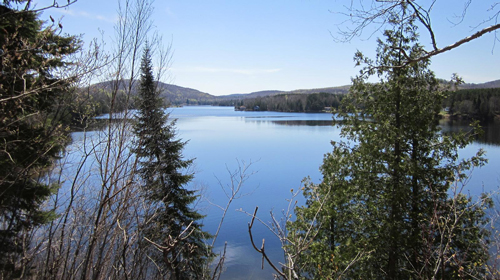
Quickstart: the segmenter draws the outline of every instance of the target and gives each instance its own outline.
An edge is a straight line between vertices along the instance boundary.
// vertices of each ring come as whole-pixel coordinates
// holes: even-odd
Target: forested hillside
[[[217,98],[214,96],[194,89],[161,82],[157,82],[161,93],[161,98],[163,98],[166,104],[179,105],[186,104],[191,105],[210,104]],[[106,93],[112,91],[113,83],[109,82],[103,82],[92,85],[88,89],[89,92],[99,104],[105,104],[102,99],[106,99]],[[138,82],[133,82],[131,90],[133,97],[137,96],[138,90]],[[129,81],[125,80],[119,86],[119,92],[123,93]]]
[[[283,94],[272,96],[260,97],[249,99],[244,99],[236,102],[235,109],[239,110],[274,111],[283,112],[315,112],[330,111],[331,108],[337,108],[345,95],[343,94],[336,94],[321,92],[322,93],[304,94]]]
[[[474,89],[463,89],[450,93],[445,103],[445,110],[449,112],[450,117],[455,118],[473,119],[483,121],[490,121],[496,119],[500,114],[500,88],[478,88]]]
[[[477,83],[466,83],[459,86],[459,88],[464,89],[470,89],[489,88],[500,88],[500,79],[498,80],[490,81],[488,82],[476,84]]]
[[[135,103],[138,93],[138,81],[130,82],[130,80],[124,80],[117,83],[111,81],[98,83],[85,87],[76,88],[72,97],[75,102],[68,103],[70,114],[66,116],[65,123],[79,126],[86,123],[89,117],[93,117],[109,113],[112,107],[116,112],[122,112],[127,109],[136,109]],[[216,101],[217,97],[194,89],[159,82],[158,86],[161,93],[160,96],[165,105],[175,106],[188,105],[213,105]]]
[[[259,111],[298,112],[317,112],[328,111],[338,108],[343,98],[350,93],[342,94],[319,92],[321,93],[306,94],[290,93],[237,100],[231,100],[224,102],[220,102],[217,104],[228,106],[234,105],[236,110]],[[458,118],[485,121],[491,121],[500,115],[500,88],[485,88],[482,86],[493,85],[493,82],[489,83],[481,84],[473,88],[463,89],[449,93],[447,98],[443,103],[443,108],[451,118]]]
[[[235,94],[220,96],[216,96],[194,89],[160,82],[161,96],[166,104],[177,106],[205,105],[234,106],[238,111],[242,105],[247,110],[273,111],[286,112],[317,112],[324,111],[326,107],[337,108],[344,95],[348,94],[350,86],[344,86],[315,89],[304,89],[289,91],[268,90],[243,94]],[[127,97],[125,88],[130,81],[126,80],[120,84],[115,96],[112,97],[110,93],[115,91],[111,82],[105,82],[94,84],[88,87],[77,89],[74,96],[78,102],[71,103],[72,118],[79,119],[83,115],[99,115],[109,113],[110,109],[110,100],[114,99],[114,109],[120,111],[135,108],[134,101],[137,94],[136,83],[132,83],[131,96]],[[490,120],[496,115],[495,111],[498,107],[497,94],[500,90],[498,86],[498,80],[481,84],[463,84],[460,90],[452,94],[443,107],[449,107],[451,116],[472,119]]]

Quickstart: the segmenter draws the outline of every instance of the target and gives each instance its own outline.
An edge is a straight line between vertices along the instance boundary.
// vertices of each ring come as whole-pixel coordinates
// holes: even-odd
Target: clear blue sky
[[[153,20],[157,29],[167,41],[172,41],[174,51],[170,82],[177,85],[192,88],[215,95],[219,95],[266,90],[289,90],[347,85],[360,69],[354,67],[353,54],[358,49],[374,57],[378,33],[370,37],[366,34],[347,43],[336,43],[330,33],[336,33],[338,26],[344,19],[338,12],[346,11],[342,6],[351,0],[271,0],[156,0]],[[494,47],[494,34],[490,34],[432,59],[432,68],[438,77],[447,79],[456,71],[466,82],[477,83],[500,79],[500,42]],[[85,42],[99,36],[99,29],[104,33],[104,38],[110,45],[113,34],[113,24],[117,17],[117,0],[80,0],[69,8],[60,10],[50,10],[42,15],[42,19],[48,19],[49,15],[62,21],[64,32],[71,34],[84,34]],[[471,27],[478,24],[488,16],[489,0],[473,1],[464,22],[455,27],[451,22],[462,10],[462,0],[438,0],[432,14],[439,46],[443,47],[477,31]],[[427,38],[423,36],[422,43],[428,43]]]

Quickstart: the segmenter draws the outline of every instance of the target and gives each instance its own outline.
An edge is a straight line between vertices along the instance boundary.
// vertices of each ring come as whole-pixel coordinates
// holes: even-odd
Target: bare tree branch
[[[262,268],[263,270],[264,263],[264,259],[266,260],[268,264],[272,267],[274,271],[280,275],[282,277],[286,277],[286,275],[275,266],[271,260],[270,260],[265,251],[265,239],[263,239],[261,248],[259,250],[257,247],[254,242],[252,233],[252,229],[253,225],[258,209],[258,207],[256,207],[254,212],[252,218],[251,222],[248,225],[248,230],[250,238],[251,243],[255,250],[261,254],[262,256]]]
[[[415,20],[423,26],[429,35],[431,50],[425,51],[425,55],[411,59],[407,59],[399,66],[392,66],[389,68],[395,68],[404,67],[412,63],[424,60],[459,47],[464,44],[472,41],[489,33],[494,33],[493,48],[498,40],[499,42],[498,33],[500,26],[499,20],[500,14],[500,10],[494,11],[500,7],[500,2],[492,3],[491,7],[485,12],[484,18],[472,28],[477,29],[486,24],[491,23],[491,25],[478,30],[474,33],[444,47],[439,47],[435,29],[431,23],[431,12],[436,4],[437,0],[433,0],[429,3],[425,3],[425,7],[418,3],[424,3],[424,1],[418,0],[361,0],[359,1],[351,1],[351,6],[345,6],[346,12],[338,12],[348,19],[340,23],[338,33],[341,38],[332,35],[337,41],[344,42],[349,42],[355,37],[361,36],[365,30],[372,30],[370,37],[377,32],[384,29],[389,23],[394,21],[396,16],[401,16],[405,10],[410,9],[412,13],[407,16],[396,20],[403,22],[410,20]],[[455,25],[462,23],[469,9],[472,4],[472,0],[465,0],[463,11]]]

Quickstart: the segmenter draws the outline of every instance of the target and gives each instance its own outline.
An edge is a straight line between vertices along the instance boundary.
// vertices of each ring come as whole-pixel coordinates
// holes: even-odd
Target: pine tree
[[[211,255],[209,248],[204,244],[204,239],[211,236],[207,233],[202,231],[200,221],[203,216],[190,207],[196,199],[195,191],[186,189],[186,184],[193,178],[192,174],[181,173],[192,164],[193,160],[185,160],[181,154],[186,142],[176,139],[175,122],[169,119],[169,114],[165,112],[162,99],[153,76],[150,47],[146,47],[142,58],[139,94],[137,103],[138,111],[137,122],[135,126],[136,143],[135,153],[140,161],[138,174],[141,176],[144,195],[154,211],[146,218],[146,222],[143,226],[143,236],[158,245],[162,252],[162,256],[156,254],[156,258],[163,261],[162,272],[168,274],[173,279],[199,279],[203,273],[208,260]]]
[[[53,217],[53,213],[41,209],[41,205],[55,188],[39,180],[42,171],[49,167],[64,145],[66,134],[61,124],[59,111],[55,104],[69,92],[71,80],[62,78],[57,74],[59,70],[71,64],[67,58],[79,49],[79,43],[75,37],[61,36],[55,25],[44,27],[37,14],[28,10],[17,10],[10,7],[10,2],[21,3],[25,1],[4,1],[0,6],[0,71],[0,206],[0,270],[3,277],[17,277],[25,264],[20,255],[29,245],[22,235],[37,226],[46,223]]]
[[[343,118],[341,135],[348,141],[333,143],[334,151],[325,156],[321,169],[324,179],[319,185],[309,184],[305,186],[306,206],[296,209],[297,220],[289,225],[291,239],[315,236],[307,250],[299,253],[301,257],[296,265],[301,266],[301,272],[316,279],[333,279],[341,275],[349,279],[453,279],[460,277],[482,276],[488,252],[481,242],[486,233],[482,227],[485,223],[484,207],[492,206],[487,198],[477,205],[463,195],[452,196],[448,195],[453,183],[462,180],[469,169],[484,164],[481,150],[474,158],[458,162],[458,150],[471,142],[472,138],[462,133],[454,135],[441,135],[438,125],[438,117],[445,95],[429,67],[429,60],[421,60],[402,67],[405,53],[412,58],[421,57],[423,49],[417,42],[418,37],[412,21],[394,21],[396,28],[385,32],[386,42],[379,41],[375,63],[358,52],[356,59],[359,64],[364,63],[368,65],[354,81],[349,94],[343,101],[338,114]],[[376,74],[380,80],[376,83],[369,83],[367,78]],[[308,229],[308,225],[313,225],[313,235]]]

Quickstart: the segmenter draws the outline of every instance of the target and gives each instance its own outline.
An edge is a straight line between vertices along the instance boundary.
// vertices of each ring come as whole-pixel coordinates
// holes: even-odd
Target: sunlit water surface
[[[248,225],[250,218],[245,212],[253,213],[255,207],[259,206],[258,215],[267,224],[271,219],[269,212],[273,211],[276,218],[280,219],[288,206],[288,201],[292,196],[292,189],[296,190],[301,187],[301,181],[309,176],[312,182],[320,182],[321,176],[319,170],[324,154],[332,150],[331,141],[340,141],[340,128],[331,125],[333,116],[325,113],[311,114],[299,113],[253,112],[234,111],[232,107],[218,107],[201,106],[169,109],[172,118],[177,118],[178,137],[187,141],[184,152],[185,159],[194,158],[194,166],[195,178],[189,187],[199,189],[203,199],[197,207],[206,215],[204,220],[205,230],[215,233],[223,211],[214,205],[226,206],[227,199],[220,185],[230,185],[231,181],[228,170],[232,172],[245,165],[251,164],[246,174],[250,176],[241,189],[241,197],[233,201],[227,213],[217,241],[215,251],[220,252],[227,241],[226,266],[222,279],[272,279],[272,271],[266,263],[261,270],[261,257],[253,248],[249,240]],[[484,190],[496,190],[498,185],[500,157],[500,128],[492,125],[485,128],[485,136],[460,152],[462,157],[470,157],[480,148],[486,149],[490,164],[480,169],[475,170],[470,181],[465,187],[464,191],[476,196]],[[265,238],[266,251],[277,265],[284,260],[279,241],[266,227],[256,222],[253,232],[258,247]],[[452,130],[467,127],[463,124],[443,124],[444,130]],[[78,145],[80,133],[74,133],[74,145]],[[300,204],[305,200],[300,196],[293,199]]]

